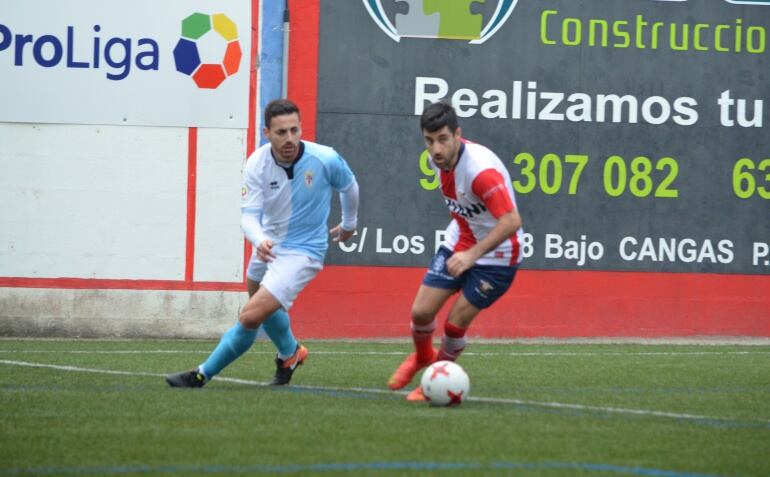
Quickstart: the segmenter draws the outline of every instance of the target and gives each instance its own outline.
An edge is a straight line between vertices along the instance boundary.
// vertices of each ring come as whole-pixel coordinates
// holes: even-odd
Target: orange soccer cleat
[[[418,361],[416,353],[411,353],[401,364],[392,375],[388,381],[388,387],[392,390],[397,390],[402,388],[409,384],[417,372],[436,361],[437,351],[433,349],[432,357],[428,360],[424,362]]]
[[[419,386],[413,390],[406,395],[406,400],[414,402],[426,401],[427,400],[424,394],[422,386]]]
[[[285,385],[289,383],[296,368],[304,363],[308,355],[308,351],[306,347],[298,343],[294,354],[289,358],[282,360],[276,356],[275,360],[276,364],[276,372],[270,384],[273,385]]]

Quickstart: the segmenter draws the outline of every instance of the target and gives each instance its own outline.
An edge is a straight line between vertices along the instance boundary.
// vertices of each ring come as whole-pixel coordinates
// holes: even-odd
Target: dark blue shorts
[[[513,282],[518,266],[475,265],[465,272],[461,276],[456,278],[450,275],[446,267],[446,262],[454,253],[444,247],[440,247],[432,259],[423,281],[423,285],[443,289],[462,290],[465,297],[472,305],[480,309],[488,308],[507,291]]]

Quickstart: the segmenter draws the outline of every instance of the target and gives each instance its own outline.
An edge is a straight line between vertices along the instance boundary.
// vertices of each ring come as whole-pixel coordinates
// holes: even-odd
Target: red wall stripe
[[[258,130],[257,111],[257,57],[259,50],[259,0],[252,0],[251,60],[250,65],[249,96],[249,120],[247,132],[247,140],[246,159],[256,150],[257,138],[260,133]],[[246,271],[251,254],[252,248],[250,243],[244,239],[244,250],[242,284],[245,286],[246,280]]]
[[[247,133],[247,138],[246,157],[248,158],[256,149],[256,132],[257,96],[257,57],[259,49],[259,0],[252,0],[252,24],[251,33],[251,52],[249,72],[249,117]]]
[[[186,245],[185,252],[185,281],[192,282],[194,277],[195,239],[196,211],[197,179],[196,181],[197,171],[197,128],[193,127],[188,129],[188,170],[187,193]]]

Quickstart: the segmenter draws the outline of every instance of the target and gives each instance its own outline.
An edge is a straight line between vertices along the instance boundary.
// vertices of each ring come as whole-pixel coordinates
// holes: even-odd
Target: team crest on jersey
[[[306,171],[304,177],[304,181],[306,186],[308,187],[312,187],[313,181],[313,172],[311,171]]]
[[[246,198],[248,194],[248,189],[246,185],[243,185],[242,188],[242,198]]]

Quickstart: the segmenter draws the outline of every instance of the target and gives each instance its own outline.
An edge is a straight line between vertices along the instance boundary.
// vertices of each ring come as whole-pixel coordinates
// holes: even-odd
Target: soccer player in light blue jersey
[[[277,349],[276,371],[271,384],[284,385],[289,383],[295,369],[309,356],[306,347],[298,343],[291,330],[288,312],[298,294],[321,271],[328,246],[327,227],[332,191],[338,191],[342,212],[342,222],[328,231],[334,242],[346,241],[354,235],[357,226],[358,186],[355,177],[342,157],[330,147],[301,140],[300,111],[290,100],[281,99],[270,102],[266,108],[264,133],[269,142],[255,151],[248,159],[243,176],[241,225],[246,238],[253,244],[254,254],[247,269],[247,281],[250,297],[240,314],[238,322],[224,334],[218,345],[205,362],[195,369],[166,376],[166,381],[172,387],[201,387],[249,349],[255,340],[260,324]]]

